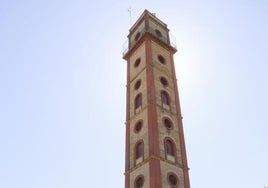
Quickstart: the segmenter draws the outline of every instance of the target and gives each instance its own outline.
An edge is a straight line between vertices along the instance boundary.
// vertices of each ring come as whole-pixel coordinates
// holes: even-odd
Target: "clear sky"
[[[168,24],[172,34],[176,37],[178,50],[175,56],[176,69],[182,110],[190,174],[191,188],[262,188],[268,184],[268,8],[267,0],[155,0],[113,0],[107,1],[71,0],[1,0],[0,5],[0,188],[59,188],[124,187],[125,109],[126,62],[122,58],[123,45],[131,25],[145,9],[155,13],[163,21]],[[131,6],[131,18],[128,10]]]

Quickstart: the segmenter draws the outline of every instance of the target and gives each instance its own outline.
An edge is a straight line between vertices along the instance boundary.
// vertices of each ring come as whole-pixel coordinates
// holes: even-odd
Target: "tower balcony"
[[[128,52],[137,44],[144,35],[149,34],[153,38],[162,42],[176,51],[177,51],[177,49],[176,38],[171,34],[169,34],[169,37],[166,37],[162,35],[157,32],[156,32],[155,28],[149,27],[148,28],[144,28],[144,29],[140,31],[140,35],[138,39],[136,40],[127,40],[123,45],[123,57],[125,57]]]

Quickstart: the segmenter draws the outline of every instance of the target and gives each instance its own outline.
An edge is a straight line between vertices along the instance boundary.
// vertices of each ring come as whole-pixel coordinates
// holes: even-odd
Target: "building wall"
[[[140,168],[133,171],[130,176],[130,188],[135,188],[134,185],[135,179],[141,174],[143,175],[145,180],[144,183],[143,187],[145,188],[149,188],[150,187],[149,185],[150,181],[149,177],[150,179],[149,170],[149,165],[150,164],[146,163],[145,164],[140,167]]]
[[[168,182],[167,175],[168,174],[171,172],[177,175],[179,183],[178,184],[178,188],[183,188],[185,187],[184,183],[183,179],[184,181],[183,173],[182,169],[175,166],[171,164],[169,164],[165,162],[161,161],[161,169],[162,175],[161,173],[162,184],[162,188],[171,188],[171,187]]]
[[[166,28],[161,27],[160,25],[153,20],[150,20],[149,24],[149,28],[150,27],[152,31],[159,30],[161,32],[162,36],[162,40],[164,39],[165,42],[169,41],[167,40],[168,38],[168,33],[166,29]]]
[[[131,36],[130,37],[130,47],[132,47],[136,42],[135,38],[138,33],[143,33],[144,31],[145,25],[145,21],[143,20],[135,29],[135,30]]]
[[[179,121],[176,106],[174,81],[175,82],[171,64],[173,60],[171,58],[172,54],[169,50],[159,45],[158,43],[151,41],[152,58],[153,72],[155,83],[155,91],[156,95],[155,97],[157,117],[157,126],[159,134],[159,144],[160,158],[162,159],[161,166],[161,175],[163,187],[170,187],[167,181],[167,173],[171,171],[179,177],[180,184],[183,184],[183,173],[181,167],[182,167],[181,152],[178,126]],[[148,88],[146,82],[146,67],[149,66],[150,62],[146,62],[146,50],[145,43],[143,41],[130,57],[129,65],[130,67],[130,81],[129,85],[130,89],[130,110],[129,108],[130,116],[130,167],[131,171],[130,178],[130,185],[133,186],[135,179],[139,174],[143,174],[145,178],[145,182],[149,182],[149,173],[147,161],[149,157],[148,113],[147,110],[147,90]],[[164,142],[165,138],[169,138],[174,141],[176,150],[175,161],[171,161],[167,159],[165,151]],[[142,162],[136,164],[135,155],[135,145],[142,140],[144,144],[144,156]],[[170,102],[169,106],[162,104],[161,96],[160,92],[163,90],[169,94]],[[135,97],[140,93],[142,94],[142,106],[136,110],[134,107]],[[173,125],[172,129],[168,130],[163,124],[163,117],[167,117],[172,121]],[[142,119],[143,126],[140,132],[135,132],[134,130],[136,123]],[[160,77],[164,77],[168,81],[168,86],[164,86],[160,81]],[[165,64],[160,63],[158,57],[160,54],[165,60]],[[138,80],[141,80],[141,84],[139,88],[135,90],[135,85]],[[140,58],[140,63],[138,67],[134,67],[135,61]]]
[[[139,165],[136,165],[135,156],[135,149],[136,143],[142,140],[144,144],[144,156],[143,161],[147,158],[148,158],[149,155],[148,150],[149,152],[148,135],[148,124],[147,107],[146,109],[147,103],[147,91],[146,76],[145,47],[145,43],[142,43],[135,51],[131,56],[130,59],[130,65],[129,63],[130,69],[130,112],[130,169],[135,168]],[[135,109],[134,105],[136,96],[140,93],[142,94],[142,104],[140,108],[136,109]],[[141,131],[137,133],[134,130],[136,123],[141,120],[142,120],[143,124]],[[140,58],[141,59],[140,63],[138,67],[134,67],[135,61]],[[135,90],[135,85],[138,80],[140,80],[141,84],[139,88]]]
[[[130,31],[129,40],[130,45],[129,50],[124,57],[128,63],[127,108],[127,119],[126,128],[127,132],[126,141],[126,188],[134,188],[134,182],[141,174],[144,178],[143,188],[168,188],[173,187],[168,180],[168,174],[173,173],[178,179],[178,188],[189,188],[188,172],[182,127],[182,122],[174,67],[173,54],[176,51],[169,44],[168,30],[165,24],[159,20],[152,14],[147,14],[146,11],[143,15]],[[174,156],[166,154],[165,141],[168,137],[174,145]],[[136,160],[135,152],[136,146],[142,140],[144,150],[143,157]],[[169,105],[163,103],[161,96],[161,91],[167,92],[169,97]],[[135,109],[135,99],[138,94],[142,94],[142,105]],[[173,124],[171,129],[164,127],[163,118],[168,118]],[[140,121],[144,122],[139,132],[135,131],[135,125]],[[168,84],[165,87],[160,80],[161,76],[165,78]],[[135,88],[135,84],[140,80],[141,84],[139,88]],[[134,66],[137,59],[140,59],[140,64],[136,67]],[[159,57],[162,56],[166,63],[161,63]],[[140,31],[141,35],[136,41],[135,37]]]

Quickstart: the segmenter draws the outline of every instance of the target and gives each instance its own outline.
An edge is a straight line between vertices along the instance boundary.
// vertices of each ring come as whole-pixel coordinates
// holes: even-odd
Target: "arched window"
[[[165,59],[162,55],[158,55],[158,59],[161,64],[165,64],[166,60]]]
[[[142,188],[144,183],[144,177],[142,176],[138,176],[140,177],[136,178],[135,183],[135,188]]]
[[[135,99],[135,109],[136,109],[142,105],[142,94],[141,93],[137,95]]]
[[[134,128],[134,132],[137,133],[139,133],[142,128],[143,124],[143,122],[144,121],[140,120],[135,124]]]
[[[141,141],[136,144],[135,152],[135,156],[136,160],[140,158],[141,157],[143,157],[144,150],[144,146],[142,141]]]
[[[166,78],[162,77],[160,77],[160,81],[163,86],[168,86],[168,82]]]
[[[136,59],[136,60],[134,64],[135,69],[136,68],[140,65],[141,61],[141,58],[140,58]]]
[[[168,118],[166,116],[163,120],[163,123],[165,127],[169,130],[171,130],[173,128],[173,124],[171,120]]]
[[[179,182],[178,178],[176,174],[172,172],[170,172],[167,174],[167,178],[169,185],[173,188],[174,188],[178,187],[179,183]]]
[[[140,38],[141,34],[139,31],[135,36],[135,41],[136,41]]]
[[[162,33],[157,29],[155,29],[156,36],[157,35],[160,39],[162,37]]]
[[[169,97],[168,93],[165,91],[161,91],[161,100],[163,104],[169,105],[170,104]]]
[[[135,90],[139,89],[139,88],[141,85],[141,80],[138,80],[135,84],[134,86]]]
[[[174,146],[173,142],[169,139],[166,139],[165,142],[165,150],[167,155],[169,155],[174,156],[175,154],[174,150]]]

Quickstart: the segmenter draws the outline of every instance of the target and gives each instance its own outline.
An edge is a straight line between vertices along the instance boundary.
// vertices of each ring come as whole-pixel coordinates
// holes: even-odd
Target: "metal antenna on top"
[[[129,12],[130,20],[130,27],[132,24],[132,11],[131,7],[129,7],[128,12]]]

